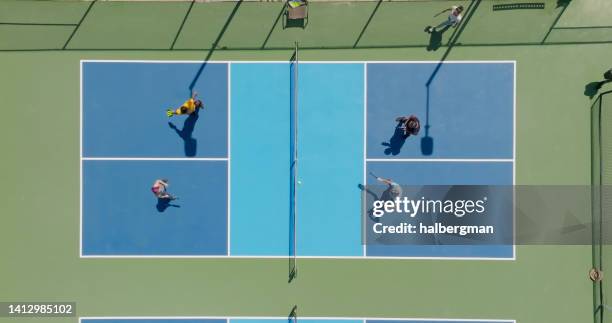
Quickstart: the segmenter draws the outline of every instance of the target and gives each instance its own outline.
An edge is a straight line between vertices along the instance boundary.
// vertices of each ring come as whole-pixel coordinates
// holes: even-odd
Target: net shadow
[[[291,283],[297,276],[297,252],[296,248],[297,242],[296,234],[297,218],[297,186],[299,185],[298,176],[298,161],[297,138],[298,133],[297,120],[297,110],[298,66],[299,62],[298,49],[298,45],[296,42],[294,51],[289,61],[289,82],[290,100],[289,109],[290,113],[289,117],[290,123],[290,147],[289,151],[290,155],[290,164],[289,168],[290,173],[289,186],[290,197],[289,210],[289,241],[288,259],[289,263],[288,276],[288,282]]]

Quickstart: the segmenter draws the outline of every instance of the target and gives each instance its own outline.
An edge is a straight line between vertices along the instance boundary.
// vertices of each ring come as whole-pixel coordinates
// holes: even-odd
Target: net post
[[[592,198],[591,205],[593,224],[593,265],[589,275],[594,284],[595,317],[602,322],[612,322],[612,308],[610,304],[610,296],[612,292],[612,282],[604,273],[612,268],[612,257],[609,250],[611,248],[610,228],[612,209],[612,198],[611,194],[612,182],[612,142],[610,134],[612,133],[612,91],[600,93],[591,108],[591,194]]]
[[[289,314],[288,319],[288,323],[297,323],[297,305],[294,305]]]

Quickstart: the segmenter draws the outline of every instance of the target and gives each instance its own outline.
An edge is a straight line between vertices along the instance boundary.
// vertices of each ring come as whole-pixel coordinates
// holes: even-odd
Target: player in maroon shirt
[[[408,137],[411,135],[416,135],[419,133],[420,129],[420,121],[416,116],[412,115],[408,116],[404,116],[396,118],[396,122],[400,123],[399,124],[399,126],[403,131],[404,137]]]

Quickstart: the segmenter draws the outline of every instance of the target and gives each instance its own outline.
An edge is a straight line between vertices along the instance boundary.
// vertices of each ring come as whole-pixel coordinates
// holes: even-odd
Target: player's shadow
[[[442,37],[443,33],[447,31],[449,28],[449,26],[445,26],[441,31],[436,30],[432,31],[430,35],[429,43],[427,47],[427,51],[435,51],[441,47],[442,45]]]
[[[180,205],[174,204],[171,203],[171,199],[165,198],[158,198],[156,206],[157,211],[161,213],[162,213],[169,207],[181,208],[180,207]]]
[[[361,197],[367,200],[365,204],[363,205],[371,205],[373,201],[380,200],[381,198],[379,197],[380,193],[376,192],[373,191],[364,185],[362,184],[358,184],[358,188],[364,193],[366,194]],[[380,219],[374,216],[374,209],[372,208],[367,209],[369,210],[362,209],[362,212],[365,212],[370,219],[372,221],[377,223],[380,222]],[[365,216],[364,219],[365,221]]]
[[[193,132],[197,121],[199,117],[197,108],[196,111],[189,115],[184,121],[183,128],[179,130],[172,122],[168,122],[169,125],[177,134],[184,142],[184,152],[186,157],[194,157],[197,153],[197,139],[193,138]]]
[[[401,123],[398,123],[395,128],[392,136],[387,143],[386,141],[380,144],[387,147],[383,152],[387,155],[394,155],[394,156],[399,154],[406,140],[409,136],[404,135],[404,131],[401,127]]]

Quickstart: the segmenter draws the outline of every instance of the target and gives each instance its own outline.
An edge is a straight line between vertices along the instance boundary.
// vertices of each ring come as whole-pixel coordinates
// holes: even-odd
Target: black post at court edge
[[[599,177],[598,180],[598,189],[599,199],[597,207],[599,208],[598,213],[600,218],[599,237],[599,266],[602,271],[606,269],[603,265],[604,257],[603,248],[604,244],[603,235],[603,216],[604,212],[602,200],[604,198],[602,190],[603,178],[603,157],[601,152],[603,147],[602,144],[602,119],[603,99],[604,95],[612,93],[612,91],[608,91],[600,94],[599,97],[598,121],[598,149],[599,153],[598,164],[598,173]],[[601,312],[601,322],[605,322],[604,315],[606,315],[605,306],[605,299],[603,281],[599,281],[599,293]]]
[[[439,70],[453,48],[466,26],[476,10],[479,6],[482,0],[473,0],[470,4],[466,11],[467,15],[460,24],[459,27],[451,37],[449,41],[448,46],[440,61],[434,70],[432,74],[428,80],[425,86],[429,87]]]
[[[430,126],[429,122],[430,106],[430,86],[442,65],[460,36],[469,21],[480,4],[481,0],[472,1],[466,11],[467,12],[466,16],[463,21],[459,26],[458,30],[455,31],[451,36],[449,40],[448,46],[440,61],[432,73],[430,77],[426,83],[426,89],[427,95],[426,100],[426,113],[425,134],[426,139],[429,135],[429,130]]]
[[[176,43],[183,29],[186,22],[195,3],[195,0],[192,0],[187,11],[181,24],[178,30],[170,47],[170,50],[173,50]]]
[[[212,47],[209,51],[204,61],[200,67],[189,87],[189,90],[192,91],[195,86],[195,84],[199,78],[205,67],[208,61],[211,57],[228,27],[239,8],[243,0],[239,0],[236,4],[218,35],[214,42],[213,41]]]
[[[92,1],[78,23],[69,37],[62,48],[62,50],[65,50],[72,39],[80,27],[82,23],[92,8],[93,6],[97,1],[98,0],[93,0],[95,1]]]

